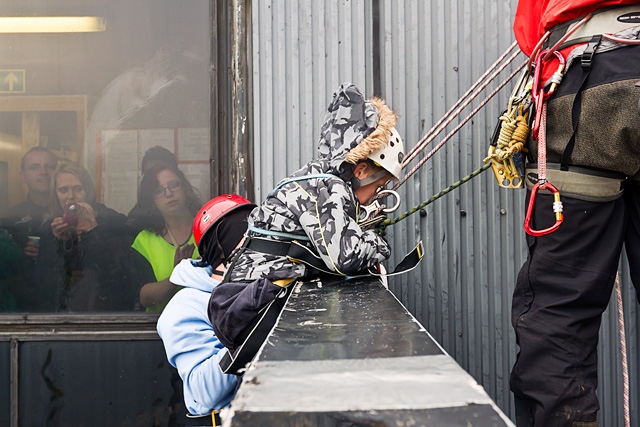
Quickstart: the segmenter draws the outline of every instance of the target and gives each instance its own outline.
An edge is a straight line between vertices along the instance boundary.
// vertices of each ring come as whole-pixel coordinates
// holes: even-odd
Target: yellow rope
[[[525,150],[524,145],[530,130],[528,123],[528,110],[523,113],[523,105],[512,108],[500,117],[502,124],[495,151],[484,159],[484,162],[494,159],[500,162],[504,162],[511,158],[514,154]]]

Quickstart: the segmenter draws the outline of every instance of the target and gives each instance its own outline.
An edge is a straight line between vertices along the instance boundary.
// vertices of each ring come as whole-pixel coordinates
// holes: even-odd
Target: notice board
[[[146,150],[154,146],[162,146],[175,154],[180,168],[191,184],[195,187],[203,202],[210,198],[210,155],[209,128],[161,128],[157,129],[122,129],[112,130],[106,129],[99,132],[98,139],[98,156],[96,160],[98,196],[105,205],[126,215],[136,202],[138,186],[142,177],[141,162]]]

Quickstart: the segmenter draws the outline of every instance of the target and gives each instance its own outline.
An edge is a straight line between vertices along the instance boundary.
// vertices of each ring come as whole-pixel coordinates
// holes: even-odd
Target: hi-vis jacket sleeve
[[[300,225],[313,244],[326,265],[332,270],[345,275],[352,274],[372,266],[389,258],[391,253],[390,247],[384,238],[372,230],[363,231],[354,219],[356,215],[354,202],[349,196],[352,192],[341,179],[324,179],[326,186],[318,185],[315,195],[309,195],[310,204],[307,209],[302,212],[299,221]]]
[[[172,366],[176,367],[184,383],[184,398],[187,409],[194,415],[209,414],[212,410],[229,406],[237,384],[237,376],[222,373],[218,365],[224,347],[215,335],[208,318],[207,311],[210,294],[196,289],[186,288],[177,293],[169,303],[158,320],[157,329],[163,341],[168,360]]]

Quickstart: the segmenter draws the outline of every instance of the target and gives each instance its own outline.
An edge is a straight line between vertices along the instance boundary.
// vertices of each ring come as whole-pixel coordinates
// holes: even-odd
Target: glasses
[[[182,189],[183,183],[180,181],[172,181],[168,183],[167,187],[158,187],[152,194],[157,197],[164,196],[166,193],[167,188],[171,193],[173,193],[181,189]]]

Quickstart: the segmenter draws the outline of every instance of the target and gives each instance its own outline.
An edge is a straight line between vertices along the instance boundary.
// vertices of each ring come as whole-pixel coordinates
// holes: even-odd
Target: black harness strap
[[[564,151],[560,162],[562,171],[568,171],[570,158],[574,149],[576,136],[581,112],[581,107],[582,93],[587,80],[592,68],[593,57],[602,39],[602,35],[598,34],[593,36],[582,55],[581,60],[581,65],[583,72],[581,83],[575,95],[572,107],[572,123],[573,131]]]
[[[242,342],[241,346],[234,350],[233,354],[229,351],[224,352],[223,356],[219,362],[220,369],[227,374],[241,375],[249,362],[251,362],[269,335],[281,314],[283,308],[292,292],[293,286],[290,284],[282,289],[275,299],[271,301],[264,307],[260,310],[259,314],[239,335],[237,341]]]
[[[247,247],[249,249],[258,252],[266,253],[277,256],[287,256],[289,252],[291,245],[292,241],[286,241],[260,238],[256,237],[252,237]]]
[[[278,256],[286,256],[292,260],[301,262],[314,269],[323,272],[336,275],[336,273],[329,270],[322,259],[309,248],[297,241],[282,241],[270,239],[257,238],[253,237],[247,246],[247,249]],[[424,253],[422,242],[418,242],[420,243],[409,253],[405,256],[390,275],[398,274],[412,270],[419,264]],[[348,276],[352,278],[357,276]]]
[[[322,259],[314,251],[298,241],[289,241],[252,237],[247,245],[247,249],[267,254],[286,257],[292,260],[301,262],[305,264],[318,272],[325,272],[331,274],[336,274],[329,270]],[[316,273],[312,271],[311,274]]]

